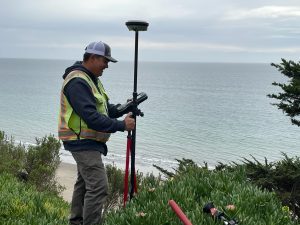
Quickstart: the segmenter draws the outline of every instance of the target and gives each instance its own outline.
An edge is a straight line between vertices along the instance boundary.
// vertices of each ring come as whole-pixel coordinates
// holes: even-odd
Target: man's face
[[[104,69],[108,68],[108,63],[109,61],[104,57],[96,55],[91,56],[93,57],[93,71],[90,71],[97,77],[102,76],[102,74],[104,70]]]

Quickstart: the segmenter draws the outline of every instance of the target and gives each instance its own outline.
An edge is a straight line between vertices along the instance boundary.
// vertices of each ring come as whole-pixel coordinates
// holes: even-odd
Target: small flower
[[[137,215],[135,216],[140,217],[145,217],[147,213],[141,212],[135,214]]]
[[[235,210],[236,206],[235,208],[235,205],[231,204],[229,205],[228,206],[227,204],[226,209],[230,210],[234,211],[232,210]]]
[[[155,188],[149,188],[148,191],[150,192],[154,192],[155,190]]]

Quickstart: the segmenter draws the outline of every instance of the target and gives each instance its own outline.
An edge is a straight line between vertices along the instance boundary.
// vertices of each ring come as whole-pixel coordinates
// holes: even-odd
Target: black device
[[[213,202],[212,202],[205,204],[205,206],[203,208],[203,212],[210,214],[214,217],[213,218],[223,221],[223,224],[228,225],[237,225],[238,223],[239,222],[235,219],[231,219],[226,216],[224,212],[222,212],[215,208]]]
[[[130,31],[147,31],[147,30],[149,23],[148,23],[145,21],[133,20],[129,20],[131,21],[127,21],[126,24],[126,25]]]
[[[131,100],[124,104],[118,105],[117,107],[118,115],[123,115],[133,111],[136,110],[135,115],[142,116],[144,116],[143,112],[136,108],[134,104],[133,99],[131,99]],[[137,97],[136,104],[138,105],[143,102],[148,98],[147,94],[144,92],[142,92],[137,95]]]

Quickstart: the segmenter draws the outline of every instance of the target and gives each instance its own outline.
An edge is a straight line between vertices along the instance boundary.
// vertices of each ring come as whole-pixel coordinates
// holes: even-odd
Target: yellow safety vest
[[[96,100],[96,108],[99,113],[107,116],[108,114],[107,103],[109,99],[99,79],[97,87],[90,77],[85,73],[79,70],[75,70],[68,74],[64,81],[61,92],[60,107],[59,123],[58,130],[58,136],[60,140],[65,141],[84,139],[89,139],[105,143],[107,142],[110,136],[110,133],[100,132],[92,129],[88,127],[86,123],[78,116],[71,106],[64,94],[64,88],[67,83],[71,80],[75,78],[80,78],[86,81],[89,85]]]

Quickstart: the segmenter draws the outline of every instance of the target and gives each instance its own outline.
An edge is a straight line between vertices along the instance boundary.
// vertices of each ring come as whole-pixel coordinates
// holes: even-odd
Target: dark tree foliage
[[[288,82],[286,84],[274,82],[273,81],[272,85],[280,87],[282,90],[282,92],[275,94],[269,94],[268,97],[277,99],[280,103],[274,103],[271,105],[276,105],[280,109],[288,116],[291,118],[291,122],[295,125],[300,126],[300,121],[299,117],[300,113],[300,62],[296,63],[293,61],[288,61],[284,59],[280,59],[283,61],[279,64],[271,63],[271,66],[274,66],[280,72],[285,76],[289,78]]]

